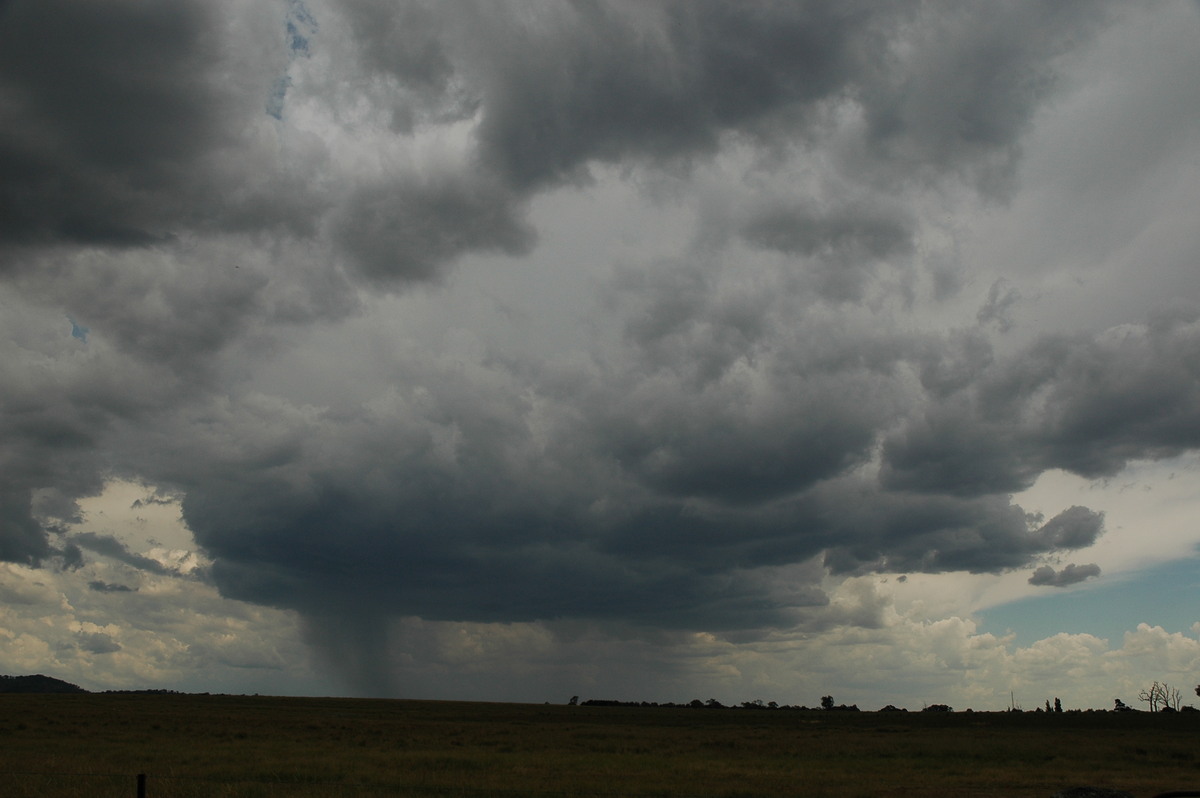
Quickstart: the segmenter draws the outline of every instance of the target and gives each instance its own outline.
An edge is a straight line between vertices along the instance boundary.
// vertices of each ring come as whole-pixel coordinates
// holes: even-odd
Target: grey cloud
[[[1054,517],[1039,530],[1038,536],[1050,547],[1075,549],[1091,545],[1103,529],[1103,515],[1081,506],[1073,506]]]
[[[93,654],[103,654],[112,653],[122,650],[121,645],[109,635],[101,632],[94,633],[81,633],[79,636],[79,644],[80,648]]]
[[[423,86],[430,92],[443,93],[456,71],[442,40],[444,24],[437,11],[436,4],[416,2],[399,5],[378,0],[343,0],[340,4],[351,24],[356,38],[362,45],[361,57],[372,69],[389,72],[402,79],[405,84]]]
[[[1200,342],[1195,313],[1175,310],[1146,324],[1117,327],[1093,337],[1055,336],[1042,338],[1015,356],[990,366],[975,383],[935,403],[885,442],[883,480],[890,488],[969,494],[1025,489],[1044,469],[1061,468],[1090,478],[1114,474],[1131,459],[1168,457],[1199,445],[1200,367],[1194,355]]]
[[[1012,296],[995,283],[973,330],[912,333],[904,301],[878,278],[885,268],[918,270],[926,186],[1005,185],[1025,129],[1053,81],[1053,58],[1084,39],[1103,13],[1076,5],[745,3],[401,4],[370,0],[311,3],[319,23],[307,58],[289,66],[283,18],[243,3],[244,27],[219,18],[223,6],[118,2],[102,11],[72,3],[13,0],[0,8],[0,87],[13,99],[0,114],[0,225],[5,379],[0,386],[0,558],[36,565],[55,554],[48,521],[69,519],[109,475],[131,475],[181,496],[186,521],[214,563],[211,577],[225,595],[302,611],[314,647],[345,652],[340,664],[366,689],[392,691],[378,630],[387,616],[489,621],[569,619],[737,633],[805,624],[829,601],[817,584],[828,571],[1006,571],[1091,543],[1103,529],[1100,514],[1076,506],[1044,522],[1010,500],[1048,467],[1108,475],[1133,457],[1159,457],[1199,446],[1195,316],[1177,315],[1098,336],[1047,336],[1010,356],[996,352],[988,335],[1006,324]],[[395,344],[392,326],[358,352],[353,391],[333,383],[312,393],[338,398],[322,408],[270,388],[302,381],[268,374],[291,337],[374,308],[367,294],[438,280],[470,253],[530,254],[539,202],[600,164],[681,174],[729,146],[735,160],[801,160],[835,199],[816,199],[730,167],[744,195],[725,233],[655,260],[622,255],[593,349],[548,363],[481,344],[483,355],[443,357],[425,340]],[[170,571],[104,534],[65,537],[65,543],[154,574]],[[296,80],[272,118],[264,107],[281,75]],[[319,384],[335,369],[314,351],[305,377]],[[869,626],[878,614],[866,604],[837,618]],[[85,342],[61,328],[64,314],[89,331]],[[411,145],[413,162],[397,168],[389,157]],[[772,569],[807,566],[791,584]]]
[[[752,246],[779,251],[804,260],[815,278],[814,285],[820,296],[835,301],[860,301],[882,262],[900,263],[913,249],[914,225],[906,213],[882,204],[847,203],[826,208],[785,201],[757,209],[743,224],[739,234]]]
[[[57,555],[61,557],[62,568],[69,571],[81,568],[84,564],[84,560],[82,551],[77,545],[68,542]]]
[[[343,0],[335,5],[351,24],[367,72],[393,79],[406,89],[392,110],[396,126],[403,130],[440,101],[444,119],[478,113],[481,158],[519,192],[583,178],[590,163],[634,159],[675,162],[714,152],[725,135],[738,132],[761,141],[811,141],[825,134],[831,108],[851,106],[862,110],[870,153],[858,152],[859,167],[875,169],[882,153],[885,173],[916,170],[968,172],[986,182],[1008,172],[1017,152],[1016,141],[1054,82],[1053,59],[1081,42],[1104,21],[1105,10],[1093,4],[963,4],[755,3],[583,2],[554,6],[408,3],[401,6],[370,0]]]
[[[109,414],[102,405],[110,398],[120,407],[127,403],[109,394],[103,378],[87,369],[60,368],[48,369],[44,365],[71,348],[70,344],[48,347],[49,351],[23,347],[20,336],[10,339],[4,353],[5,380],[0,385],[0,436],[5,442],[0,455],[0,558],[35,565],[61,552],[68,567],[74,562],[70,548],[57,552],[48,535],[54,521],[69,522],[78,519],[77,497],[96,492],[103,483],[96,469],[95,445],[103,438]],[[4,329],[11,334],[31,319],[20,311],[6,315]],[[62,330],[60,342],[75,341]]]
[[[100,7],[66,2],[17,0],[5,7],[0,34],[0,82],[7,95],[0,138],[0,240],[33,243],[63,240],[117,246],[136,246],[164,240],[182,221],[194,219],[204,183],[194,172],[201,160],[226,142],[230,117],[236,113],[237,99],[213,74],[208,60],[217,47],[217,9],[207,3],[181,2],[157,6],[123,0]]]
[[[874,427],[888,416],[891,401],[886,380],[851,370],[841,373],[811,373],[802,380],[798,375],[783,375],[760,396],[751,395],[750,379],[729,378],[694,391],[687,383],[653,379],[629,387],[624,396],[613,395],[605,408],[595,408],[600,422],[596,433],[619,464],[648,486],[669,495],[752,503],[798,491],[865,461],[874,438]],[[860,400],[854,403],[838,403],[837,398],[852,394]]]
[[[855,360],[830,370],[827,394],[812,360],[799,362],[796,375],[808,374],[811,404],[796,404],[799,384],[778,373],[759,404],[731,401],[748,385],[714,383],[708,397],[683,375],[651,372],[568,374],[493,361],[464,368],[419,361],[403,363],[390,403],[315,415],[275,408],[269,429],[259,415],[231,419],[232,434],[216,472],[203,457],[175,457],[185,519],[214,561],[213,578],[226,595],[313,613],[372,612],[449,620],[502,621],[590,618],[675,628],[749,629],[800,624],[806,609],[825,600],[819,592],[784,591],[754,571],[820,557],[835,571],[997,571],[1026,566],[1033,557],[1089,544],[1100,533],[1100,516],[1076,507],[1042,525],[1004,497],[965,498],[889,492],[852,470],[867,460],[872,431],[887,423],[898,389],[886,368],[873,377]],[[777,353],[761,367],[772,374],[787,360]],[[854,388],[863,404],[838,401]],[[655,392],[662,392],[662,413],[654,411]],[[774,401],[796,413],[770,412]]]
[[[107,593],[121,593],[136,592],[136,590],[126,585],[109,583],[99,580],[93,580],[88,583],[88,588],[96,592]]]
[[[713,151],[722,131],[768,124],[771,117],[798,111],[845,89],[871,30],[870,11],[847,4],[786,4],[730,5],[722,3],[621,5],[590,2],[544,9],[522,29],[502,16],[490,21],[494,35],[484,46],[492,73],[485,77],[481,143],[486,158],[519,187],[577,178],[589,161],[612,161],[623,156],[666,158]],[[892,8],[871,7],[882,17]]]
[[[423,183],[401,182],[385,185],[365,187],[356,191],[343,208],[335,224],[335,238],[354,261],[360,274],[375,282],[430,279],[437,275],[440,266],[469,251],[493,251],[515,256],[527,252],[533,245],[534,233],[520,217],[517,202],[501,188],[492,183],[450,175],[442,175]]]
[[[820,209],[779,207],[767,209],[749,220],[743,228],[742,235],[751,242],[763,247],[809,256],[830,250],[843,251],[862,257],[881,259],[891,255],[908,253],[912,245],[911,221],[896,214],[874,209],[850,206],[842,208]]]
[[[532,433],[535,417],[520,390],[510,393],[497,373],[470,389],[445,373],[440,384],[426,377],[417,391],[410,373],[403,416],[360,411],[319,418],[297,417],[273,434],[278,457],[263,463],[256,432],[240,442],[246,458],[227,448],[219,477],[192,458],[177,477],[185,490],[184,515],[202,545],[214,558],[213,577],[227,595],[316,612],[344,601],[368,604],[381,612],[447,619],[506,620],[569,617],[631,618],[673,626],[699,624],[702,617],[722,626],[780,623],[792,613],[791,604],[804,598],[771,599],[749,580],[731,581],[725,572],[733,561],[755,564],[753,525],[726,511],[708,519],[688,513],[679,503],[651,500],[575,441],[553,416],[571,408],[545,408],[537,423],[550,426],[545,435]],[[641,539],[642,545],[635,555],[620,541]]]
[[[89,532],[83,532],[71,535],[71,541],[82,548],[124,563],[140,570],[159,575],[169,574],[173,572],[154,560],[130,551],[127,546],[113,536]]]
[[[480,97],[461,75],[454,47],[454,18],[465,12],[466,6],[449,7],[444,4],[417,2],[399,4],[376,0],[341,0],[337,5],[348,21],[358,46],[358,58],[368,76],[386,75],[398,84],[383,100],[391,110],[390,126],[398,132],[410,132],[423,124],[441,124],[463,120],[473,115],[478,109]]]
[[[40,523],[33,516],[31,510],[31,498],[28,491],[6,486],[0,502],[0,560],[34,565],[39,564],[52,553],[52,549]]]
[[[1048,565],[1044,565],[1035,570],[1028,580],[1029,584],[1040,586],[1064,587],[1081,582],[1100,575],[1101,569],[1095,564],[1078,565],[1070,563],[1058,571]]]
[[[977,573],[1003,571],[1023,567],[1036,555],[1089,546],[1103,532],[1103,515],[1082,507],[1068,508],[1043,525],[1005,497],[962,498],[949,496],[917,496],[884,492],[876,494],[859,488],[847,494],[841,489],[822,498],[821,514],[831,528],[830,548],[825,561],[835,572],[939,572],[961,570]]]
[[[994,362],[994,350],[991,342],[981,330],[975,329],[955,330],[939,338],[929,341],[914,358],[921,386],[933,396],[944,399],[975,383]]]
[[[164,497],[152,494],[142,499],[137,499],[131,504],[131,508],[139,508],[148,505],[172,505],[178,500],[173,497]]]
[[[726,290],[719,280],[720,265],[656,264],[647,274],[620,274],[612,304],[624,312],[626,351],[585,391],[576,391],[588,422],[582,428],[598,448],[646,487],[664,495],[748,505],[798,492],[868,460],[878,427],[901,411],[907,399],[897,367],[912,343],[895,337],[881,338],[837,319],[799,312],[770,279],[754,290]]]
[[[1049,94],[1056,80],[1052,59],[1077,46],[1102,27],[1109,11],[1103,4],[1066,2],[1047,4],[974,2],[924,5],[918,23],[907,27],[897,38],[901,44],[880,60],[873,80],[863,85],[861,101],[868,124],[871,160],[886,152],[886,160],[903,165],[908,175],[925,169],[958,171],[988,190],[1010,191],[1012,171],[1019,150],[1018,137],[1029,125],[1035,108]]]
[[[995,281],[989,291],[986,303],[979,310],[976,317],[980,325],[995,324],[1000,332],[1007,332],[1012,329],[1013,324],[1010,314],[1011,308],[1020,301],[1020,293],[1002,278]]]

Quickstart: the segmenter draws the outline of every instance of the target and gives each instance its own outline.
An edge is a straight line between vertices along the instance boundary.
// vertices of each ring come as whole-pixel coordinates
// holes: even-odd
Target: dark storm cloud
[[[809,256],[826,251],[843,253],[852,257],[881,259],[891,255],[907,253],[911,248],[911,222],[894,212],[852,206],[827,210],[802,207],[791,208],[783,207],[773,208],[748,221],[742,231],[744,237],[756,245],[789,253]]]
[[[1012,297],[995,288],[973,330],[921,335],[864,300],[882,264],[914,257],[919,224],[907,202],[927,186],[996,188],[1010,173],[1022,134],[1053,81],[1052,60],[1085,37],[1100,12],[1067,4],[692,3],[404,4],[365,0],[310,4],[314,24],[305,59],[289,55],[283,5],[248,4],[11,2],[0,8],[0,233],[5,287],[29,316],[0,322],[14,343],[5,351],[0,558],[36,564],[54,553],[44,521],[71,517],[75,498],[97,492],[106,476],[130,474],[183,496],[184,518],[214,562],[212,576],[226,595],[303,611],[315,646],[353,649],[344,662],[359,682],[387,686],[376,622],[391,614],[478,621],[595,618],[676,628],[742,630],[797,625],[826,601],[812,569],[794,584],[761,571],[821,562],[839,575],[877,570],[990,572],[1027,567],[1041,556],[1089,545],[1102,530],[1100,514],[1074,507],[1046,521],[1015,507],[1008,496],[1054,466],[1089,476],[1112,473],[1131,457],[1160,457],[1197,446],[1197,324],[1181,315],[1100,336],[1046,336],[1010,358],[995,354],[986,327],[1005,324]],[[308,325],[366,312],[357,294],[435,282],[468,253],[528,254],[537,240],[528,216],[543,191],[585,181],[593,164],[683,173],[729,144],[767,159],[794,148],[855,190],[828,200],[763,192],[732,213],[730,245],[618,268],[607,310],[615,344],[599,341],[582,366],[493,353],[444,362],[420,344],[357,351],[363,376],[333,408],[271,392],[271,359]],[[105,535],[72,535],[73,544],[155,574],[168,570]],[[32,323],[44,312],[90,333],[49,339]],[[390,156],[420,134],[446,148],[431,158]],[[743,252],[750,272],[766,257],[782,265],[734,279]],[[315,382],[338,366],[313,355]],[[301,74],[321,58],[328,76]]]
[[[1103,12],[1088,4],[914,4],[753,2],[637,3],[580,2],[550,6],[516,3],[457,6],[411,3],[401,9],[373,0],[344,0],[339,4],[360,41],[363,65],[426,97],[433,91],[460,108],[478,109],[480,154],[517,192],[582,178],[592,162],[679,160],[715,152],[726,133],[747,134],[761,141],[805,140],[819,135],[831,109],[848,103],[864,109],[872,160],[883,154],[899,168],[966,171],[993,178],[1010,166],[1016,140],[1053,81],[1049,60],[1078,43]]]
[[[1036,555],[1089,546],[1103,531],[1103,515],[1082,507],[1072,507],[1044,523],[1039,516],[1031,516],[1004,496],[965,498],[949,496],[919,496],[881,491],[875,486],[857,486],[828,491],[821,495],[818,517],[825,526],[829,544],[825,562],[836,572],[857,573],[872,571],[935,573],[960,570],[974,573],[999,572],[1025,566]]]
[[[389,122],[392,129],[408,132],[423,124],[453,122],[468,118],[477,110],[480,100],[478,92],[463,80],[455,63],[457,59],[451,50],[453,19],[466,8],[465,3],[452,7],[439,3],[414,2],[399,4],[378,0],[340,0],[338,5],[348,21],[358,46],[357,56],[367,75],[385,75],[397,84],[397,90],[388,100]]]
[[[1090,545],[1103,530],[1101,514],[1076,506],[1047,521],[1026,514],[1005,496],[968,497],[892,492],[855,470],[869,459],[869,445],[898,402],[899,369],[863,370],[857,360],[826,366],[831,382],[825,390],[812,358],[761,387],[763,397],[748,403],[745,384],[714,382],[705,388],[671,373],[598,373],[580,385],[582,375],[513,373],[497,362],[469,379],[459,369],[409,369],[391,410],[304,416],[272,434],[272,460],[264,464],[262,442],[247,437],[244,464],[228,449],[219,475],[193,472],[185,485],[184,517],[215,561],[212,575],[227,595],[317,613],[345,600],[383,614],[409,614],[434,619],[487,621],[592,618],[680,628],[739,629],[795,625],[825,600],[820,591],[784,591],[753,576],[754,570],[824,557],[837,574],[876,571],[1002,571],[1026,566],[1034,557]],[[777,402],[794,412],[771,411]],[[555,396],[568,383],[572,393]]]
[[[977,380],[929,405],[885,442],[883,482],[893,489],[969,495],[1026,489],[1042,471],[1056,467],[1091,478],[1113,475],[1132,459],[1169,457],[1200,445],[1200,331],[1194,311],[1173,311],[1146,324],[1114,328],[1096,336],[1054,336],[1043,338],[1013,357],[986,367]]]
[[[72,374],[70,368],[48,367],[56,356],[69,358],[70,344],[39,351],[23,347],[28,338],[18,328],[30,319],[20,311],[6,313],[0,326],[9,336],[3,351],[4,379],[0,384],[0,438],[5,444],[0,449],[0,559],[37,565],[50,556],[61,553],[72,563],[71,549],[59,551],[50,535],[55,523],[77,521],[79,516],[75,498],[97,492],[104,482],[96,470],[95,450],[110,416],[106,404],[111,401],[114,407],[128,406],[104,374],[88,371]],[[60,341],[75,341],[64,331],[59,331]]]
[[[1087,3],[1005,3],[974,2],[924,5],[918,21],[896,40],[904,45],[891,50],[877,62],[882,67],[861,88],[860,98],[868,126],[868,159],[883,158],[902,167],[905,178],[949,170],[959,172],[986,190],[1009,190],[1013,161],[1019,153],[1019,140],[1039,102],[1052,90],[1056,77],[1051,60],[1086,40],[1105,20],[1107,6]]]
[[[51,545],[41,523],[33,517],[32,501],[28,492],[7,484],[0,498],[0,560],[34,565],[39,564],[52,553]]]
[[[364,277],[376,283],[438,276],[444,264],[469,251],[526,252],[534,236],[522,219],[524,200],[541,189],[587,178],[594,163],[685,163],[695,155],[714,155],[724,134],[736,131],[782,142],[802,137],[824,103],[837,101],[864,76],[872,45],[903,11],[878,6],[770,4],[578,3],[558,5],[408,4],[400,8],[373,0],[345,0],[336,4],[356,37],[363,82],[390,107],[392,128],[407,130],[417,125],[477,116],[477,161],[470,173],[430,182],[409,180],[355,191],[335,218],[334,237]],[[847,218],[821,221],[832,237],[890,235],[892,231],[865,231]]]
[[[816,203],[778,200],[755,210],[741,226],[740,236],[752,246],[784,253],[803,261],[813,278],[813,288],[821,297],[832,301],[859,302],[883,263],[903,263],[912,251],[916,220],[900,209],[878,201],[871,203],[828,203],[825,207]]]
[[[147,244],[173,231],[175,214],[184,214],[188,186],[178,173],[222,141],[225,103],[207,67],[214,32],[207,4],[188,2],[160,5],[122,0],[101,5],[50,0],[42,2],[13,1],[0,10],[0,82],[6,98],[0,118],[0,238],[29,243],[63,240],[122,246]]]
[[[510,255],[524,254],[533,246],[534,233],[522,219],[514,201],[501,187],[477,180],[471,181],[452,176],[436,177],[427,183],[403,182],[360,189],[347,201],[335,223],[335,238],[355,263],[360,274],[372,281],[416,280],[434,278],[445,264],[470,251],[495,251]]]
[[[533,186],[578,178],[589,161],[615,161],[623,157],[667,158],[714,151],[723,132],[739,129],[763,132],[773,124],[795,126],[811,106],[845,91],[859,73],[877,30],[874,18],[901,16],[900,7],[779,3],[728,4],[716,2],[632,4],[581,2],[527,10],[527,16],[491,13],[484,61],[494,69],[483,79],[484,99],[480,137],[485,158],[517,186]]]
[[[1078,565],[1070,563],[1058,571],[1048,565],[1044,565],[1035,570],[1028,580],[1029,584],[1040,586],[1064,587],[1081,582],[1100,575],[1101,569],[1095,564]]]

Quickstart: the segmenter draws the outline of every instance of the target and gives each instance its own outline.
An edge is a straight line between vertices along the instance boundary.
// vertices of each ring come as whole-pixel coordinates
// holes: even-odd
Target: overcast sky
[[[1200,4],[1180,2],[789,2],[262,0],[8,0],[0,3],[0,671],[56,675],[87,687],[542,701],[588,698],[859,703],[991,709],[1061,697],[1064,706],[1109,707],[1157,679],[1190,692],[1200,677],[1200,46]]]

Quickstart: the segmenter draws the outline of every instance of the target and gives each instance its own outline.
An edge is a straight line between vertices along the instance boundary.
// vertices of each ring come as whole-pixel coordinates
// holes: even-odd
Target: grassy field
[[[1115,787],[1146,797],[1165,790],[1200,788],[1200,714],[870,713],[592,707],[332,699],[163,695],[0,695],[0,795],[12,798],[135,796],[137,773],[147,773],[147,798],[206,796],[353,798],[368,796],[1000,796],[1047,798],[1062,788],[1084,785]]]

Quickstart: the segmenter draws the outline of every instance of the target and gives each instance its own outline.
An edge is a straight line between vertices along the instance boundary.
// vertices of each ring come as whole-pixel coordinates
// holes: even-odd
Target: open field
[[[1065,787],[1089,785],[1126,789],[1138,796],[1200,787],[1200,714],[868,713],[602,707],[220,696],[94,695],[0,695],[0,795],[19,798],[135,796],[136,773],[148,773],[148,798],[200,796],[502,796],[1002,796],[1044,798]]]

